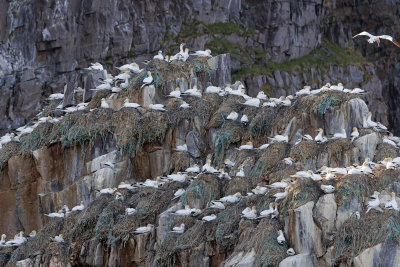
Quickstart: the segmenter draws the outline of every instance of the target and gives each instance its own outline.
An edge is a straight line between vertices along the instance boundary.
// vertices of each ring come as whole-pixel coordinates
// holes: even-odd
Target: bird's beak
[[[380,39],[377,39],[378,47],[380,44]]]

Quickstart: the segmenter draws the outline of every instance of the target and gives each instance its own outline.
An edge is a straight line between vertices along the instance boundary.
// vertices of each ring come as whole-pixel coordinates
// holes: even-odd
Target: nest
[[[186,192],[181,196],[181,201],[183,205],[188,205],[192,207],[205,208],[211,200],[220,199],[219,179],[212,175],[203,174],[198,176],[198,178],[193,182],[190,185],[186,190]]]
[[[391,145],[386,143],[381,143],[383,144],[378,145],[373,161],[378,162],[383,160],[388,157],[395,158],[399,156],[399,153],[397,149]]]
[[[98,90],[92,98],[88,105],[87,104],[86,110],[92,110],[90,109],[100,108],[101,104],[101,100],[104,98],[108,97],[111,93],[111,91],[109,90],[100,90],[99,92]]]
[[[333,252],[335,265],[340,265],[342,262],[349,266],[352,264],[353,258],[366,249],[381,243],[385,244],[393,242],[400,245],[400,218],[398,212],[394,211],[386,211],[383,213],[372,211],[362,215],[359,221],[354,216],[345,222],[338,231],[334,241],[334,250]]]
[[[0,171],[3,170],[4,167],[7,166],[8,162],[9,159],[18,152],[19,146],[19,144],[15,142],[10,142],[6,144],[2,146],[2,147],[0,150]]]

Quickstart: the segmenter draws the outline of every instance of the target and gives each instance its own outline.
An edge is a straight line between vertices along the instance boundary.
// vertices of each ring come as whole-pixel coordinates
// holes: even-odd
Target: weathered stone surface
[[[310,266],[315,266],[314,263],[313,257],[309,254],[300,254],[292,256],[286,258],[282,261],[280,262],[279,267],[295,267]]]
[[[328,240],[332,240],[335,232],[335,222],[337,207],[334,194],[327,194],[321,197],[320,197],[315,206],[314,211],[314,219],[318,224],[320,229],[322,229],[323,238]]]
[[[356,267],[389,266],[400,266],[400,248],[394,243],[388,243],[384,245],[383,244],[379,244],[373,247],[366,249],[360,254],[354,258],[354,266]]]

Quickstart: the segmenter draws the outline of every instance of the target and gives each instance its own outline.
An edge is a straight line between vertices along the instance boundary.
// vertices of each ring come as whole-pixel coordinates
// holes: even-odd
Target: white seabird
[[[240,121],[242,122],[240,123],[247,124],[249,121],[248,116],[246,115],[244,115],[242,116]]]
[[[248,207],[243,210],[242,213],[242,217],[244,217],[248,219],[256,219],[257,217],[257,213],[256,206],[252,206],[252,208]]]
[[[232,168],[235,164],[236,163],[228,159],[225,159],[224,163],[228,168]]]
[[[223,179],[231,180],[231,178],[228,173],[225,172],[224,169],[219,169],[219,173],[220,173],[218,176],[218,178]]]
[[[296,96],[307,95],[311,94],[310,93],[311,87],[309,86],[304,86],[303,89],[302,89],[297,92],[296,91]]]
[[[127,97],[124,101],[123,108],[137,108],[141,107],[140,104],[136,103],[130,103],[128,98]]]
[[[269,203],[269,209],[261,211],[260,214],[261,215],[257,218],[266,218],[270,216],[274,213],[274,203],[270,202],[272,203]]]
[[[240,192],[238,192],[233,195],[229,195],[222,198],[217,201],[229,203],[234,203],[238,202],[241,198],[242,196]]]
[[[211,159],[207,159],[206,162],[207,163],[202,166],[202,172],[211,173],[216,173],[218,172],[215,168],[211,166]]]
[[[236,173],[235,176],[238,177],[245,177],[245,175],[243,167],[239,170],[240,171]]]
[[[83,200],[82,202],[81,200],[80,205],[78,205],[72,208],[72,211],[81,211],[85,208]]]
[[[276,182],[272,184],[268,185],[267,186],[273,189],[276,189],[281,188],[281,189],[285,188],[289,186],[289,183],[285,181],[287,180],[283,179],[279,182]]]
[[[317,142],[321,142],[322,143],[327,141],[326,137],[323,136],[323,129],[321,128],[319,128],[318,131],[319,132],[315,138],[313,139]]]
[[[128,216],[133,214],[137,211],[133,208],[128,208],[130,207],[126,208],[125,209],[125,215],[129,215]]]
[[[91,63],[91,66],[87,68],[84,69],[87,69],[91,71],[103,71],[104,69],[102,65],[103,64],[101,64],[97,62],[95,63]]]
[[[211,201],[208,206],[208,208],[221,209],[221,210],[225,209],[225,205],[222,202],[218,201]]]
[[[266,94],[262,91],[261,91],[257,94],[256,98],[260,99],[261,100],[266,100],[267,99],[267,95],[264,95]]]
[[[396,196],[395,192],[392,192],[392,197],[391,201],[386,202],[385,205],[385,209],[392,209],[398,211],[399,211],[398,205],[396,200]]]
[[[166,111],[166,109],[165,109],[163,104],[151,104],[150,103],[149,108],[156,111]]]
[[[185,109],[189,108],[191,106],[189,104],[183,101],[183,102],[180,106],[180,108]]]
[[[238,149],[239,150],[249,150],[253,149],[253,143],[251,141],[247,142],[245,145],[241,145]]]
[[[55,94],[51,94],[48,98],[48,100],[60,100],[64,98],[64,94],[62,93],[53,93]]]
[[[207,49],[204,51],[200,50],[194,52],[196,53],[190,54],[190,55],[202,57],[211,57],[211,50],[209,49]]]
[[[266,187],[257,185],[256,188],[252,189],[251,191],[256,195],[262,195],[266,194],[267,190],[267,188]]]
[[[181,224],[179,225],[181,226],[177,226],[173,227],[172,231],[169,232],[171,232],[181,234],[183,234],[185,230],[185,224],[183,223]]]
[[[345,129],[342,129],[340,133],[335,133],[332,138],[333,139],[340,139],[345,138],[343,139],[347,138],[347,135]]]
[[[283,245],[286,241],[282,230],[279,230],[278,233],[279,234],[277,238],[277,240],[278,244]]]
[[[227,120],[231,120],[233,121],[237,120],[237,119],[239,115],[239,114],[234,111],[233,111],[227,116]]]
[[[159,53],[153,57],[153,59],[164,60],[164,57],[161,50],[157,52]]]
[[[289,248],[286,253],[287,253],[288,256],[292,256],[295,255],[295,252],[293,248]]]
[[[397,147],[396,143],[388,138],[387,136],[383,136],[382,142],[385,143],[386,143],[394,147]]]
[[[185,189],[181,188],[179,189],[174,193],[174,197],[171,199],[173,200],[180,197],[181,196],[186,192]]]
[[[57,211],[59,212],[54,213],[44,214],[46,216],[52,218],[63,218],[64,216],[64,212],[63,214],[61,210]]]
[[[211,215],[203,217],[202,220],[203,221],[208,222],[212,221],[216,219],[216,215],[215,214],[211,214]]]
[[[134,231],[134,233],[139,234],[147,233],[151,231],[152,230],[154,226],[151,224],[147,224],[147,226],[143,226],[138,228]]]
[[[288,141],[288,136],[286,135],[276,135],[273,137],[268,137],[269,140],[274,143],[275,142],[283,142],[287,143]]]
[[[368,213],[371,209],[375,209],[379,207],[380,203],[379,196],[379,192],[375,191],[374,194],[375,199],[372,200],[368,202],[367,206],[367,210],[366,213]]]
[[[51,237],[50,239],[53,241],[60,243],[63,243],[64,242],[63,235],[64,234],[59,234],[59,235],[54,237],[54,238]]]
[[[288,196],[289,187],[286,187],[284,192],[279,192],[273,195],[274,198],[275,196],[275,202],[276,202],[285,198],[286,198],[287,194]]]
[[[175,149],[176,151],[181,152],[187,152],[187,145],[185,144],[181,145],[178,145]]]
[[[102,98],[101,101],[101,108],[107,109],[110,108],[109,104],[106,102],[104,98]]]
[[[325,191],[324,192],[324,193],[329,194],[334,192],[335,191],[335,187],[331,185],[321,185],[321,190]]]
[[[143,83],[141,87],[142,89],[144,86],[151,85],[149,84],[153,83],[153,79],[152,75],[150,71],[148,71],[147,74],[148,76],[147,77],[143,79]]]
[[[199,173],[200,171],[200,167],[196,164],[194,164],[194,165],[186,169],[185,168],[185,172],[190,173]]]
[[[383,39],[391,41],[394,44],[398,47],[400,47],[400,45],[396,42],[395,42],[391,36],[387,35],[383,35],[375,36],[365,31],[362,32],[352,37],[353,38],[354,38],[358,36],[365,36],[369,37],[368,42],[368,43],[373,44],[371,43],[377,42],[379,47],[380,41],[380,39]]]
[[[179,87],[176,87],[175,90],[169,93],[168,97],[178,98],[178,99],[182,98],[179,96],[181,96],[181,92]]]
[[[260,99],[256,98],[252,98],[247,100],[242,104],[244,105],[254,107],[259,107],[260,105]]]
[[[351,142],[352,142],[357,138],[359,137],[359,133],[357,128],[355,127],[353,127],[353,132],[351,134],[351,138],[352,136]]]

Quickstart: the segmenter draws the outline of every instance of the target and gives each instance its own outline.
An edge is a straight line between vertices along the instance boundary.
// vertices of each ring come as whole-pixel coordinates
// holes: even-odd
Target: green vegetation
[[[326,40],[324,40],[321,48],[316,49],[306,56],[281,63],[271,62],[273,61],[268,62],[266,66],[263,66],[259,64],[255,64],[249,67],[242,68],[241,71],[234,75],[235,79],[242,79],[247,76],[250,75],[264,74],[269,75],[275,70],[285,71],[290,72],[294,70],[302,71],[303,69],[316,68],[324,69],[331,65],[345,66],[350,65],[356,65],[361,66],[370,63],[361,55],[362,54],[351,47],[344,49],[337,45]]]

